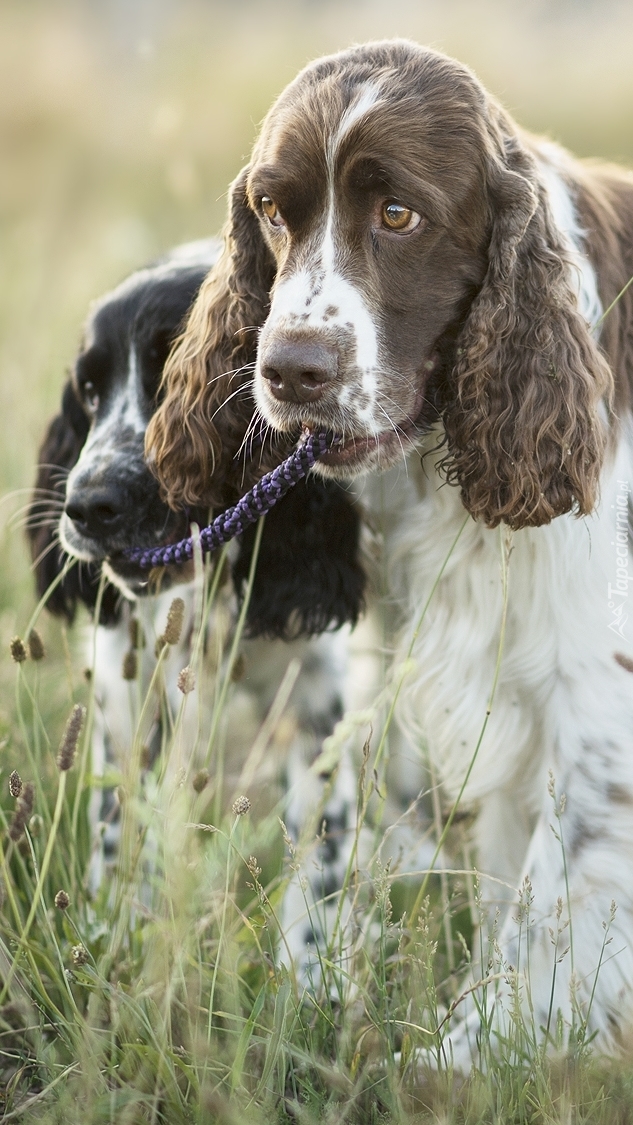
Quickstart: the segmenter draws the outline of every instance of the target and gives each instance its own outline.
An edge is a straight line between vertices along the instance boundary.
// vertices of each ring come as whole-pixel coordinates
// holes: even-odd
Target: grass
[[[240,800],[223,813],[217,802],[222,712],[230,703],[231,666],[239,651],[239,626],[226,665],[212,684],[200,635],[194,636],[192,664],[200,690],[217,702],[210,736],[202,730],[184,758],[177,759],[193,692],[184,693],[179,711],[169,716],[161,676],[169,645],[160,649],[147,693],[130,692],[137,723],[130,754],[116,777],[123,813],[120,856],[113,874],[93,897],[86,887],[92,849],[86,811],[92,781],[86,766],[91,730],[93,679],[74,684],[74,736],[62,735],[66,751],[60,755],[39,702],[55,673],[53,655],[13,663],[26,780],[35,782],[35,801],[21,833],[10,828],[23,797],[13,801],[5,784],[2,851],[0,1043],[4,1120],[85,1123],[275,1122],[338,1123],[629,1121],[633,1075],[626,1065],[593,1060],[580,1015],[570,1040],[552,1010],[545,1034],[559,1055],[553,1062],[538,1044],[543,1029],[533,1027],[516,994],[506,1039],[483,1033],[479,1066],[468,1079],[454,1074],[444,1041],[453,1013],[461,1008],[474,923],[480,915],[477,884],[468,872],[454,873],[445,899],[437,876],[404,881],[375,855],[365,869],[352,858],[345,886],[362,925],[351,937],[340,928],[321,955],[321,980],[313,992],[299,988],[293,971],[279,962],[279,909],[284,886],[311,862],[289,839],[274,807],[268,815]],[[361,824],[382,778],[389,715],[408,668],[397,668],[371,711],[346,717],[326,748],[333,755],[355,727],[367,735],[357,793]],[[142,787],[140,765],[146,708],[157,695],[167,719],[152,786]],[[513,975],[501,961],[494,934],[479,956],[486,975],[469,989],[485,1025],[498,982]],[[199,621],[204,631],[218,586],[208,565]],[[516,924],[529,928],[530,888],[525,887]],[[194,780],[202,760],[210,765],[210,782],[201,792]],[[553,937],[553,975],[567,937],[563,929]],[[562,809],[552,786],[553,816],[560,832]],[[505,576],[510,543],[501,541]],[[456,809],[445,818],[445,838]]]
[[[534,1044],[538,1030],[517,1015],[506,1041],[493,1052],[484,1035],[481,1067],[466,1080],[453,1074],[442,1050],[446,1013],[462,1007],[463,975],[479,911],[476,883],[467,871],[403,881],[376,860],[364,873],[351,864],[347,883],[362,925],[346,978],[334,954],[322,965],[326,988],[314,997],[304,995],[276,955],[281,938],[276,920],[285,883],[307,860],[285,842],[274,800],[237,817],[220,800],[222,709],[232,704],[230,680],[214,681],[198,647],[198,684],[218,699],[210,785],[198,795],[192,774],[159,769],[150,802],[140,790],[141,729],[119,784],[125,816],[120,868],[94,899],[85,889],[91,849],[86,812],[92,783],[87,752],[94,709],[78,638],[92,626],[84,619],[70,632],[40,615],[47,657],[17,665],[9,658],[9,639],[26,631],[33,612],[32,584],[16,513],[24,502],[43,425],[56,407],[89,300],[168,244],[215,232],[223,220],[226,184],[246,160],[257,125],[274,95],[308,58],[357,39],[404,33],[441,47],[470,62],[527,127],[547,130],[582,153],[632,160],[630,43],[633,15],[620,4],[521,4],[498,0],[410,3],[386,11],[376,4],[156,5],[154,10],[105,4],[99,17],[85,4],[5,2],[0,9],[0,197],[0,408],[6,421],[0,458],[1,487],[15,520],[6,524],[0,550],[0,706],[2,869],[0,967],[6,991],[0,1005],[0,1104],[5,1120],[56,1122],[276,1123],[553,1122],[623,1125],[633,1119],[633,1069],[628,1058],[607,1062],[593,1058],[579,1022],[569,1057],[546,1057]],[[383,687],[358,780],[361,816],[376,817],[375,767],[383,793],[390,713],[401,670]],[[35,804],[22,839],[13,843],[7,832],[15,807],[6,782],[15,768],[35,786]],[[76,702],[88,713],[73,767],[61,774],[54,759],[65,723]],[[503,969],[493,942],[478,957],[489,970],[473,998],[485,1016]],[[468,823],[437,805],[437,838],[448,832],[456,855],[462,854]],[[184,721],[197,696],[186,696],[161,749],[163,764],[181,751]],[[432,1052],[438,1066],[421,1070],[413,1064],[420,1047]],[[362,742],[370,733],[366,715],[346,726]],[[151,876],[138,844],[152,841]],[[524,888],[521,925],[529,923],[529,888]],[[54,905],[59,889],[70,895],[66,910]],[[552,964],[569,940],[557,934]],[[563,1035],[550,1013],[550,1038]],[[140,719],[140,691],[130,697]],[[152,691],[162,692],[160,669]]]

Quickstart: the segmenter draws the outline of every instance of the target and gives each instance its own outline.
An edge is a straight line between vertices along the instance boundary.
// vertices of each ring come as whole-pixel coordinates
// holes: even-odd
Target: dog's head
[[[331,429],[341,440],[322,461],[322,473],[340,477],[393,464],[434,422],[443,422],[448,479],[459,484],[466,509],[492,527],[503,520],[514,527],[544,524],[565,511],[588,512],[594,506],[605,438],[598,411],[601,398],[609,402],[611,375],[578,308],[564,240],[556,226],[533,151],[512,122],[467,68],[437,53],[402,40],[362,46],[313,63],[285,90],[266,118],[250,162],[233,185],[225,251],[215,278],[201,289],[184,338],[169,364],[166,401],[154,420],[149,440],[167,496],[192,502],[203,496],[214,394],[225,395],[233,370],[255,371],[256,400],[263,415],[278,431],[294,433],[300,423]]]
[[[38,473],[28,528],[40,592],[44,592],[69,555],[81,560],[50,597],[49,608],[72,617],[77,599],[93,604],[102,562],[111,581],[130,597],[148,590],[148,572],[128,563],[123,553],[131,545],[151,546],[171,542],[187,534],[189,515],[173,512],[160,500],[159,487],[144,461],[144,441],[147,424],[157,405],[164,363],[203,280],[217,255],[217,244],[207,241],[186,246],[153,266],[137,272],[93,305],[85,327],[82,342],[71,376],[63,391],[61,412],[51,423],[40,451]],[[187,576],[177,570],[164,575],[163,584]],[[108,591],[107,604],[115,605],[115,590]]]
[[[249,469],[251,477],[261,476],[260,447],[252,448],[246,438],[254,403],[246,387],[238,411],[220,410],[213,424],[219,449],[203,504],[174,512],[161,498],[158,483],[144,459],[144,434],[162,396],[161,380],[166,357],[217,254],[217,243],[201,242],[178,248],[156,265],[137,272],[93,305],[71,377],[63,391],[61,412],[51,423],[40,452],[38,474],[28,525],[39,593],[44,594],[70,555],[80,561],[51,592],[48,607],[72,620],[78,599],[94,607],[102,565],[109,580],[102,599],[101,622],[115,619],[118,591],[131,598],[155,591],[157,578],[126,558],[126,548],[164,546],[188,535],[191,522],[206,524],[210,504],[222,508],[235,501],[245,486],[245,458],[235,458],[241,447],[254,453]],[[360,520],[341,490],[328,483],[311,480],[297,485],[297,493],[270,516],[265,526],[247,621],[249,633],[283,636],[315,632],[357,617],[362,601],[365,577],[358,559]],[[237,593],[242,593],[250,567],[255,537],[245,534],[233,559],[233,575]],[[192,563],[160,570],[160,590],[192,577]],[[342,506],[349,515],[342,539],[338,525]],[[316,537],[306,527],[307,513],[320,529]]]

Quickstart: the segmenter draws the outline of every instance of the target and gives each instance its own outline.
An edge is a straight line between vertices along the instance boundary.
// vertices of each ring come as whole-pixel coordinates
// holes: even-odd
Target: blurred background
[[[254,3],[249,0],[76,0],[0,0],[0,477],[2,541],[0,545],[0,644],[6,666],[8,637],[25,626],[33,600],[21,529],[6,518],[26,501],[16,490],[29,486],[42,429],[58,403],[61,384],[73,357],[89,301],[170,244],[216,232],[223,222],[227,185],[246,160],[260,120],[274,97],[303,64],[315,56],[373,37],[409,36],[450,53],[471,65],[525,127],[548,133],[581,154],[633,163],[633,4],[609,0],[276,0]]]

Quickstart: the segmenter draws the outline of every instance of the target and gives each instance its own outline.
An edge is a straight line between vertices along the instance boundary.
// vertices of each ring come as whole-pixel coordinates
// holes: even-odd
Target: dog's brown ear
[[[451,399],[443,415],[449,452],[445,466],[449,480],[460,484],[463,503],[470,513],[492,527],[502,521],[514,528],[543,525],[570,509],[583,516],[595,506],[606,435],[599,414],[601,398],[609,410],[613,376],[577,306],[563,239],[551,215],[533,157],[499,112],[496,123],[497,138],[487,138],[490,154],[488,191],[493,219],[487,274],[459,338]]]
[[[263,324],[269,308],[269,293],[275,274],[274,260],[262,236],[258,221],[245,198],[248,168],[244,168],[230,189],[230,206],[223,253],[202,286],[188,319],[186,328],[167,361],[163,377],[164,399],[149,424],[146,439],[147,460],[159,479],[163,498],[173,509],[191,505],[215,506],[224,502],[219,491],[229,465],[244,436],[253,411],[251,390],[259,327]]]

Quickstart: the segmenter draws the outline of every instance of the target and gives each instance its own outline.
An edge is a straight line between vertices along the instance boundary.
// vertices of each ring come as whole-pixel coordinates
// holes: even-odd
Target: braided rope
[[[329,440],[325,432],[309,433],[288,458],[273,470],[262,477],[238,503],[215,518],[211,524],[200,531],[199,540],[203,554],[210,553],[231,540],[275,506],[289,490],[305,477],[316,461],[328,448]],[[175,544],[160,548],[129,547],[124,553],[128,560],[144,568],[180,564],[194,557],[194,537],[188,537]]]

